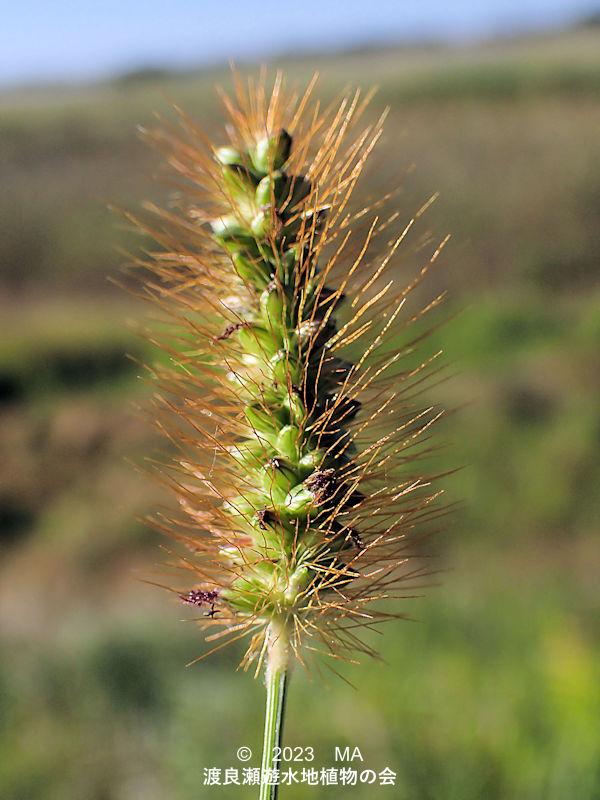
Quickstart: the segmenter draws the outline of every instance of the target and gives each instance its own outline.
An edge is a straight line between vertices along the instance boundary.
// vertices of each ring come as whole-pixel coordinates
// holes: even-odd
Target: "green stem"
[[[266,677],[267,698],[261,776],[260,795],[259,800],[277,800],[278,792],[278,784],[273,785],[263,782],[263,778],[270,770],[278,769],[280,759],[274,757],[274,749],[281,746],[288,674],[289,646],[285,629],[271,623],[269,630],[270,643]]]

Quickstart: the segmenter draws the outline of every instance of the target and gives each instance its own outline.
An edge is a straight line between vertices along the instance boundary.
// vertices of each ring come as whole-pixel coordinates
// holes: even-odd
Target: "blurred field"
[[[315,67],[323,71],[320,93],[330,99],[348,83],[379,84],[371,114],[393,107],[366,194],[378,191],[377,173],[407,174],[398,207],[405,220],[437,190],[442,195],[426,214],[420,231],[453,235],[426,293],[450,290],[443,316],[453,317],[426,345],[426,353],[443,347],[452,377],[431,391],[432,400],[463,409],[444,420],[442,434],[449,444],[435,462],[440,468],[465,467],[446,481],[447,498],[463,504],[432,548],[441,585],[406,606],[419,622],[393,625],[377,643],[387,663],[344,668],[356,691],[332,676],[329,690],[296,671],[291,689],[287,743],[315,746],[318,766],[333,766],[333,746],[360,746],[367,766],[398,772],[398,787],[377,790],[407,800],[595,800],[600,797],[600,611],[598,522],[600,507],[600,29],[590,29],[453,50],[433,47],[289,60],[289,76],[304,85]],[[242,743],[260,751],[264,688],[233,669],[242,652],[233,648],[185,671],[184,664],[204,651],[195,629],[178,621],[187,614],[158,590],[138,581],[164,560],[158,536],[137,519],[160,502],[155,488],[124,459],[140,463],[163,446],[132,407],[149,395],[132,357],[151,360],[156,356],[126,325],[143,314],[135,301],[109,284],[123,260],[118,248],[134,250],[145,244],[106,210],[107,201],[135,209],[143,198],[165,202],[169,189],[153,179],[159,159],[136,139],[135,124],[151,124],[154,109],[172,119],[165,91],[215,136],[221,137],[214,83],[230,84],[227,72],[194,75],[131,75],[107,85],[7,92],[0,96],[0,164],[5,191],[0,199],[0,447],[0,627],[0,796],[5,800],[186,800],[216,795],[252,798],[254,790],[203,787],[203,767],[239,766],[234,753]],[[283,798],[372,797],[367,787],[281,790]],[[406,280],[419,264],[418,256],[402,267]]]

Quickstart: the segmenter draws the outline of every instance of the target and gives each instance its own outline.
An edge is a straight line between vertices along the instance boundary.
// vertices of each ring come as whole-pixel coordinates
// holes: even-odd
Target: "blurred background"
[[[315,747],[318,766],[333,766],[334,746],[360,746],[367,767],[397,771],[397,787],[376,787],[382,795],[410,800],[597,800],[600,796],[600,604],[598,522],[600,507],[600,7],[564,0],[477,3],[306,2],[287,9],[280,3],[82,3],[14,4],[3,11],[4,39],[0,56],[0,448],[0,796],[5,800],[190,800],[219,794],[253,798],[254,789],[203,787],[203,767],[237,767],[236,747],[251,746],[258,766],[264,701],[262,681],[234,671],[243,650],[235,646],[185,670],[207,648],[183,609],[158,589],[141,582],[166,558],[159,536],[138,520],[160,502],[154,486],[133,468],[164,447],[134,409],[150,395],[131,356],[151,362],[156,356],[127,326],[146,312],[106,278],[118,278],[123,249],[136,252],[145,244],[106,209],[109,202],[135,209],[146,199],[167,203],[169,188],[153,179],[160,159],[136,138],[136,124],[151,124],[154,110],[172,119],[171,97],[217,140],[224,138],[214,85],[230,86],[227,60],[252,73],[260,62],[280,66],[302,87],[320,70],[319,94],[329,100],[347,85],[379,86],[370,114],[392,106],[376,167],[406,175],[398,209],[406,220],[436,191],[441,196],[421,221],[436,239],[452,234],[430,287],[450,291],[443,316],[455,315],[427,347],[444,349],[454,377],[430,391],[432,401],[465,409],[445,420],[441,434],[450,444],[435,463],[441,469],[465,465],[445,486],[449,500],[463,503],[432,548],[440,584],[405,606],[416,621],[390,625],[376,641],[385,661],[342,670],[356,690],[332,676],[327,688],[296,670],[290,691],[286,742]],[[372,788],[288,788],[284,798],[372,797]]]

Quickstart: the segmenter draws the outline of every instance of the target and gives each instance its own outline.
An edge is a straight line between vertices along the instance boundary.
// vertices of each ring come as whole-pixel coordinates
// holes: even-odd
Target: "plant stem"
[[[274,749],[281,746],[288,674],[289,644],[285,627],[271,623],[268,634],[270,643],[266,675],[267,700],[265,722],[261,776],[260,795],[259,800],[277,800],[278,792],[278,784],[269,785],[264,779],[273,770],[278,768],[280,758],[274,758]]]

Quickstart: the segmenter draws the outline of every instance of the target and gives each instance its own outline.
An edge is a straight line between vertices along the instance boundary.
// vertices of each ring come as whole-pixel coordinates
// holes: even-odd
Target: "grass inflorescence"
[[[438,247],[408,286],[397,282],[398,256],[414,221],[398,226],[398,214],[384,212],[389,192],[367,204],[353,202],[362,170],[381,133],[383,118],[360,127],[369,98],[356,91],[322,110],[312,98],[314,81],[301,97],[285,92],[280,74],[267,94],[264,77],[244,87],[238,77],[234,99],[221,95],[229,120],[227,146],[215,147],[182,111],[179,127],[164,126],[147,134],[165,153],[179,180],[180,198],[176,211],[151,208],[154,218],[150,231],[161,248],[144,262],[146,292],[172,320],[157,340],[171,357],[171,365],[152,371],[159,386],[158,421],[180,453],[161,475],[179,499],[179,512],[162,514],[159,526],[191,551],[175,560],[188,582],[171,588],[181,601],[198,609],[198,620],[220,644],[247,637],[243,666],[267,664],[268,684],[281,714],[287,671],[292,655],[309,669],[317,654],[350,660],[361,654],[376,655],[361,630],[405,614],[388,602],[411,595],[425,571],[415,556],[415,538],[431,531],[440,511],[431,475],[425,474],[422,459],[431,447],[429,432],[441,413],[436,407],[420,405],[420,390],[436,357],[414,358],[424,326],[411,335],[406,329],[440,301],[440,296],[420,310],[407,310],[407,298],[440,252]],[[281,734],[273,716],[270,744]]]

